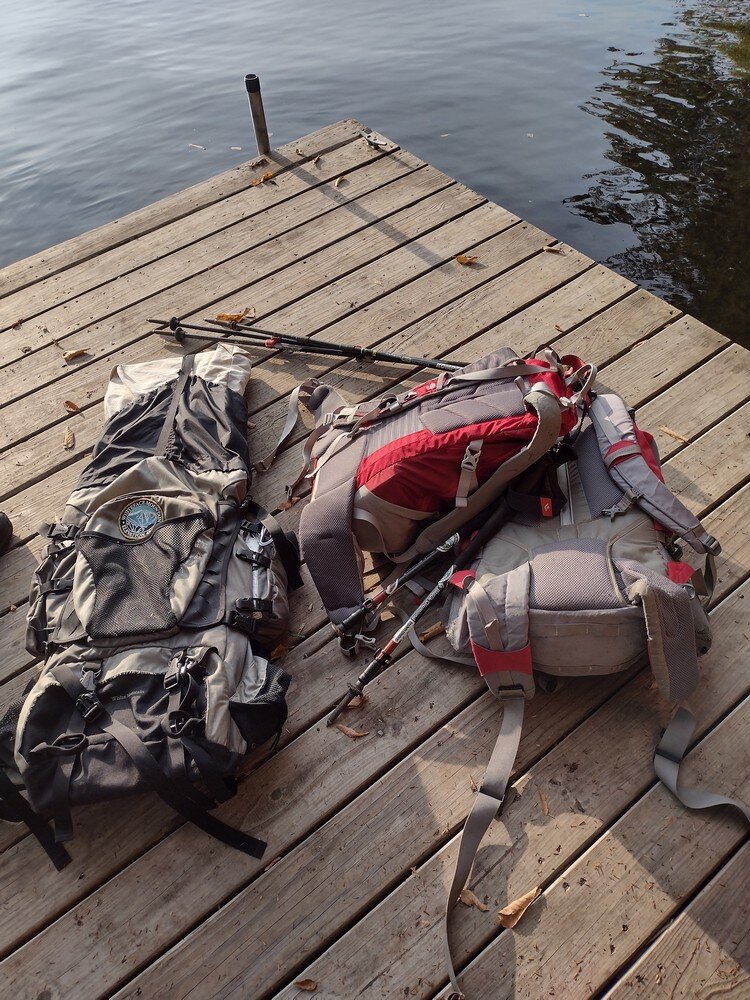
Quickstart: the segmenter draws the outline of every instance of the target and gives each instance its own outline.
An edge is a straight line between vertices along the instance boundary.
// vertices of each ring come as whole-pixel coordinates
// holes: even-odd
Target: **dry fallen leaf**
[[[70,400],[65,400],[63,405],[68,412],[75,413],[80,412],[80,406],[76,403]]]
[[[75,435],[69,423],[65,431],[64,440],[63,445],[65,450],[72,450],[75,445]]]
[[[86,355],[89,352],[84,348],[76,349],[63,352],[62,356],[66,363],[69,363],[79,357]]]
[[[22,318],[18,318],[12,325],[11,328],[16,330],[21,328],[23,324],[24,320]]]
[[[263,156],[250,163],[252,168],[258,168],[267,164],[269,160]]]
[[[253,179],[251,182],[252,186],[257,187],[261,186],[263,182],[259,179]]]
[[[674,439],[680,442],[685,443],[689,443],[689,439],[681,435],[670,428],[664,425],[660,425],[658,430],[660,430]]]
[[[250,307],[238,313],[226,313],[222,312],[217,314],[215,318],[217,321],[225,323],[240,323],[243,319],[256,317],[254,308]]]
[[[459,894],[459,901],[465,905],[475,907],[481,911],[485,912],[488,910],[488,906],[481,901],[471,889],[465,887]]]
[[[353,697],[348,703],[346,707],[348,709],[356,709],[361,707],[368,699],[367,695],[361,694]]]
[[[445,625],[441,622],[437,622],[418,635],[418,637],[422,642],[426,642],[435,637],[444,634],[445,630]]]
[[[342,723],[336,723],[335,727],[345,735],[353,739],[361,738],[369,735],[369,732],[359,731],[347,726]]]
[[[540,895],[541,889],[537,886],[502,909],[498,913],[499,920],[504,928],[513,928],[521,919],[532,902]]]
[[[334,186],[335,188],[339,188],[346,180],[346,179],[343,175],[338,177],[337,177],[334,182]]]
[[[281,659],[285,656],[288,651],[288,647],[284,644],[280,643],[270,652],[269,657],[270,660],[273,661]]]
[[[474,778],[470,774],[470,786],[473,792],[477,792],[478,790],[478,786]]]
[[[470,266],[474,264],[479,258],[475,255],[458,254],[455,259],[458,263],[464,266]]]
[[[314,166],[318,164],[322,157],[319,153],[318,155],[317,155],[313,158],[311,162]]]
[[[261,180],[263,182],[267,182],[273,180],[275,175],[272,171],[267,171],[262,175]]]
[[[540,786],[537,786],[537,791],[541,804],[542,812],[545,817],[549,815],[549,806],[545,795]]]
[[[302,149],[298,148],[296,148],[295,151],[296,154],[300,156],[304,156],[305,155]]]
[[[317,991],[318,985],[317,981],[310,979],[304,979],[295,982],[294,986],[303,991],[308,992],[312,992]]]
[[[560,254],[564,254],[564,249],[560,246],[545,246],[541,249],[546,252]]]
[[[285,511],[290,510],[295,504],[299,502],[301,498],[296,496],[293,496],[279,505],[279,511]]]
[[[559,324],[555,324],[554,326],[555,330],[561,333],[565,332],[563,327]]]

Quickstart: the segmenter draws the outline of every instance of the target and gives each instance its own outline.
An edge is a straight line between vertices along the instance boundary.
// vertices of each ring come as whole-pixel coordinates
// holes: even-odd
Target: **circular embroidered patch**
[[[145,498],[140,498],[128,504],[123,510],[120,516],[120,529],[124,537],[131,540],[139,540],[148,536],[158,524],[163,521],[163,514],[159,505],[152,500]]]

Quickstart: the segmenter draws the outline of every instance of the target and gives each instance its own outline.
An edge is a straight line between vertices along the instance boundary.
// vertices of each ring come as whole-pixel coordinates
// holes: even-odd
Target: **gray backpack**
[[[484,778],[465,825],[446,910],[445,947],[449,977],[456,996],[461,996],[450,954],[447,917],[468,880],[479,845],[502,804],[520,741],[525,701],[533,696],[536,683],[550,691],[566,676],[608,674],[626,670],[648,657],[661,693],[672,704],[680,703],[694,691],[699,679],[698,658],[711,645],[711,632],[701,599],[710,597],[714,579],[714,558],[721,547],[664,484],[653,438],[638,428],[624,401],[614,394],[592,395],[587,415],[581,420],[570,451],[558,457],[559,515],[539,516],[544,504],[518,504],[515,515],[484,548],[471,569],[459,575],[445,610],[446,632],[461,662],[473,663],[504,707],[501,729]],[[696,723],[690,712],[682,706],[675,714],[654,754],[655,773],[684,804],[697,808],[730,803],[750,818],[750,810],[731,799],[678,785],[680,765]],[[704,570],[696,570],[683,560],[678,538],[706,557]]]
[[[250,359],[239,350],[221,346],[195,356],[120,367],[113,374],[105,400],[106,426],[59,522],[41,527],[49,540],[31,586],[27,648],[44,660],[39,678],[0,725],[0,817],[27,821],[59,868],[68,860],[61,843],[72,838],[71,807],[151,790],[199,827],[250,855],[261,856],[265,844],[216,820],[208,811],[235,792],[234,773],[243,755],[278,734],[286,718],[285,693],[291,678],[271,661],[288,623],[287,587],[300,585],[296,544],[250,497],[244,392],[250,370]],[[25,786],[33,812],[18,791],[19,778]],[[42,819],[54,821],[54,837]]]

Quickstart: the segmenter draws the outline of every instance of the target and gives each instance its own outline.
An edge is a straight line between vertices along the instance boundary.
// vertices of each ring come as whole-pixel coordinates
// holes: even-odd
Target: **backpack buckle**
[[[98,697],[92,692],[85,691],[76,700],[76,708],[86,722],[92,721],[99,717],[104,712],[104,708]]]

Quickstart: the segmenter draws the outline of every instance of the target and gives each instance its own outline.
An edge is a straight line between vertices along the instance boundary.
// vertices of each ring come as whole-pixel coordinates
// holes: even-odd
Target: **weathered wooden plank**
[[[389,224],[366,240],[351,234],[330,246],[323,234],[328,218],[302,237],[303,226],[279,239],[288,246],[284,249],[275,242],[259,248],[254,264],[256,274],[266,275],[253,283],[253,299],[262,314],[293,298],[305,296],[331,282],[330,268],[340,273],[354,270],[413,241],[480,206],[482,202],[474,195],[441,196],[442,185],[438,177],[430,177],[427,168],[417,172],[411,183],[392,196],[400,207]],[[132,345],[144,339],[143,320],[150,312],[174,309],[175,301],[170,290],[133,309],[115,314],[102,324],[98,324],[97,357],[73,369],[67,369],[51,385],[28,393],[25,412],[43,411],[44,415],[25,434],[13,417],[19,410],[7,406],[0,411],[1,441],[7,446],[58,420],[64,398],[78,397],[84,411],[101,398],[102,375],[116,363],[134,359]],[[189,280],[195,296],[181,302],[193,308],[204,298],[200,311],[205,311],[205,298],[247,283],[248,261],[238,258],[207,274],[201,274]],[[163,350],[163,342],[154,334],[150,341],[150,352],[158,356]],[[237,308],[238,298],[234,290],[227,301],[216,305],[216,309]],[[51,358],[41,380],[51,378],[58,358]],[[90,336],[90,330],[70,338],[81,346]],[[318,245],[320,253],[306,253],[309,242]],[[433,264],[421,261],[423,269]],[[338,225],[346,224],[341,216]],[[240,302],[248,302],[244,294]]]
[[[730,859],[698,895],[665,930],[641,958],[625,972],[615,985],[605,994],[606,1000],[624,1000],[636,997],[667,997],[671,1000],[696,1000],[728,994],[738,998],[750,996],[750,913],[748,907],[750,892],[750,844],[745,843]]]
[[[746,403],[677,454],[666,464],[665,477],[667,484],[686,506],[695,512],[717,504],[746,480],[749,471],[748,464],[750,457],[747,436],[750,417],[750,404]]]
[[[0,497],[34,483],[56,469],[65,467],[92,447],[99,433],[103,416],[101,404],[97,403],[84,413],[71,418],[76,440],[70,453],[63,449],[64,427],[57,432],[42,431],[7,450],[0,467]],[[249,400],[251,413],[279,395],[281,377],[295,383],[307,377],[322,375],[331,368],[330,359],[280,354],[268,356],[268,352],[250,347],[248,352],[259,364],[257,376],[253,381]],[[462,268],[450,256],[449,263],[437,267],[442,279],[433,283],[430,272],[418,276],[420,283],[411,290],[411,284],[399,284],[395,294],[400,295],[402,315],[419,317],[426,307],[419,293],[425,282],[430,285],[432,309],[440,302],[440,295],[458,294],[475,286],[479,270]],[[151,337],[108,360],[107,374],[114,360],[130,362],[151,360],[175,351],[158,337]],[[368,306],[368,330],[362,330],[363,320],[359,319],[358,337],[345,342],[379,344],[377,315],[379,310],[377,302]],[[494,215],[496,232],[484,244],[503,245],[503,234],[513,226],[516,218],[498,209],[488,214]],[[387,292],[389,286],[385,278],[374,278],[365,270],[361,275],[353,276],[351,284],[367,284],[377,292]],[[315,314],[306,315],[306,299],[301,299],[295,305],[298,325],[313,320]],[[78,394],[93,398],[95,390],[90,378]],[[327,337],[338,336],[336,323],[325,331]],[[401,267],[397,261],[393,271],[393,280],[397,281]],[[477,223],[474,233],[486,232]],[[201,344],[191,344],[190,350],[198,350]],[[352,301],[344,293],[340,301]],[[576,260],[588,260],[582,255],[576,255]],[[99,397],[105,383],[97,387]],[[490,222],[489,215],[480,222]],[[540,233],[540,246],[545,236]],[[349,317],[358,313],[347,312]],[[575,266],[572,261],[565,266]]]
[[[403,300],[411,290],[412,305],[408,310],[400,309],[400,315],[414,315],[420,308],[429,315],[377,345],[384,350],[410,353],[418,350],[418,356],[435,357],[445,353],[459,338],[466,341],[461,360],[470,360],[474,353],[471,337],[485,328],[489,315],[496,322],[525,307],[588,268],[592,262],[583,255],[571,254],[561,257],[540,252],[545,241],[552,239],[537,231],[516,226],[496,239],[497,249],[484,243],[482,257],[488,269],[497,267],[499,276],[431,313],[429,305],[439,302],[438,291],[462,267],[451,261],[433,271],[397,297]],[[359,400],[379,394],[419,371],[413,366],[349,363],[333,368],[328,364],[329,370],[317,376],[329,384],[342,387],[347,398]],[[259,386],[254,398],[269,401],[261,413],[253,413],[251,447],[256,439],[267,449],[268,442],[277,439],[286,418],[289,395],[299,381],[299,374],[288,364],[282,366],[283,380],[275,379],[265,392]],[[381,315],[393,315],[394,303],[379,299],[369,307],[360,322],[372,329],[379,327]],[[326,330],[326,337],[339,338],[335,324]]]
[[[104,343],[92,333],[92,326],[100,327],[108,317],[135,310],[142,316],[148,315],[154,295],[178,301],[180,296],[206,286],[208,276],[216,282],[206,290],[215,295],[224,274],[233,272],[239,259],[246,264],[252,253],[256,280],[292,264],[300,253],[317,250],[366,226],[368,213],[387,215],[389,207],[400,208],[414,200],[404,190],[413,174],[421,174],[426,168],[421,160],[399,151],[350,174],[347,189],[325,185],[280,203],[259,217],[253,217],[160,258],[47,311],[29,322],[0,344],[5,364],[2,372],[12,380],[4,399],[20,398],[26,390],[26,375],[34,371],[50,380],[68,373],[71,368],[62,357],[63,351],[82,347],[82,337],[86,339],[86,358],[77,359],[78,368],[104,352]],[[449,181],[448,177],[413,177],[415,196],[443,188]]]
[[[679,908],[681,901],[698,887],[737,847],[746,836],[746,823],[735,813],[724,811],[693,812],[685,809],[659,784],[648,792],[543,894],[543,898],[517,934],[502,934],[470,966],[462,980],[468,996],[490,1000],[529,994],[587,998],[605,985],[628,955],[642,946]],[[737,753],[738,746],[746,746],[750,722],[750,699],[746,699],[704,739],[686,760],[686,781],[720,789],[745,801],[750,793],[750,755]]]
[[[247,186],[235,194],[88,260],[0,299],[0,328],[7,329],[21,317],[25,320],[18,333],[26,348],[35,346],[37,333],[46,325],[51,334],[71,332],[81,307],[80,300],[85,294],[114,280],[122,281],[124,276],[200,241],[201,256],[218,232],[229,230],[230,237],[238,225],[254,217],[259,227],[266,227],[278,213],[282,203],[303,195],[306,208],[298,207],[310,217],[316,214],[316,206],[329,211],[355,194],[350,187],[355,172],[398,149],[392,142],[377,150],[360,138],[330,152],[313,166],[308,158],[294,157],[298,162],[277,173],[273,182]],[[125,288],[118,284],[115,297],[118,308],[126,305]],[[339,189],[326,186],[346,174],[346,182]],[[322,186],[324,198],[309,198],[310,193]],[[268,171],[269,163],[255,170],[258,179]],[[108,299],[98,299],[111,308],[113,297],[110,291]],[[71,303],[64,312],[60,308],[64,303]],[[191,265],[187,255],[183,267]],[[27,331],[32,340],[25,339]]]
[[[459,905],[452,916],[452,940],[457,963],[462,964],[500,932],[495,911],[535,886],[557,879],[575,857],[653,783],[652,752],[661,727],[672,712],[655,694],[648,671],[642,671],[517,781],[499,823],[493,825],[478,856],[471,883],[474,893],[488,905],[487,913]],[[455,837],[408,876],[408,851],[403,851],[405,881],[308,967],[301,969],[291,962],[280,970],[288,979],[312,978],[320,983],[321,994],[332,1000],[374,996],[431,997],[445,980],[440,923],[458,845]],[[739,668],[744,656],[738,639],[747,627],[746,601],[750,588],[747,584],[713,613],[717,636],[716,648],[707,656],[708,668],[701,692],[700,725],[703,733],[748,690],[748,679]],[[427,825],[449,815],[451,827],[461,823],[472,802],[471,778],[478,783],[497,728],[497,721],[482,735],[454,743],[453,769],[430,802],[430,815],[422,814]],[[503,996],[517,969],[533,971],[540,956],[532,909],[517,931],[518,955],[503,953],[496,963],[483,962],[483,973],[494,996]],[[218,964],[204,954],[204,972],[197,974],[198,994],[226,996],[247,986],[251,974],[239,950],[223,953],[220,974],[227,988],[218,988]],[[171,971],[177,996],[190,995],[180,984],[181,973],[171,957],[183,952],[182,943],[131,983],[127,994],[133,997],[138,984],[148,996],[151,985],[166,985]],[[525,978],[517,996],[548,996],[547,990]],[[550,922],[577,929],[560,905],[549,913]],[[225,921],[226,934],[238,944],[248,925]],[[346,879],[347,844],[337,856],[336,872],[340,881]],[[572,983],[578,957],[557,971]],[[546,950],[551,954],[559,937],[553,929],[547,931]],[[278,996],[287,1000],[302,994],[291,983]],[[506,936],[511,950],[515,938],[504,933],[491,947],[498,948]],[[475,997],[475,978],[465,984],[467,997]],[[610,752],[613,732],[617,734],[617,753]],[[599,893],[605,906],[610,883]],[[568,996],[567,986],[550,995]],[[725,667],[734,663],[734,677],[730,677]],[[587,939],[581,936],[576,945],[584,949]],[[315,952],[327,942],[315,940]],[[613,868],[607,867],[600,877],[608,876]]]
[[[604,381],[609,385],[616,386],[617,390],[627,401],[631,394],[638,393],[639,407],[661,392],[665,386],[685,376],[691,369],[700,365],[730,342],[720,334],[705,327],[688,316],[684,316],[650,337],[637,343],[628,351],[606,367]]]
[[[680,316],[679,310],[642,289],[638,289],[627,301],[623,301],[621,308],[610,310],[605,325],[599,316],[590,323],[581,325],[572,333],[558,338],[554,343],[555,348],[560,354],[575,353],[585,361],[598,365],[602,361],[616,359],[618,351],[629,350],[637,340]]]
[[[222,200],[245,188],[258,173],[251,160],[84,234],[0,269],[0,295],[4,296],[59,272],[175,220]],[[307,158],[333,150],[358,138],[358,130],[365,127],[353,119],[347,119],[325,127],[303,138],[271,152],[268,157],[273,169],[285,168],[299,159],[293,151],[298,147],[304,150]]]
[[[686,389],[692,396],[692,406],[686,408],[680,399],[674,401],[671,393],[662,394],[639,410],[638,417],[654,436],[661,455],[669,457],[686,444],[673,434],[692,441],[750,398],[750,352],[739,345],[733,344],[693,372],[686,381]]]

